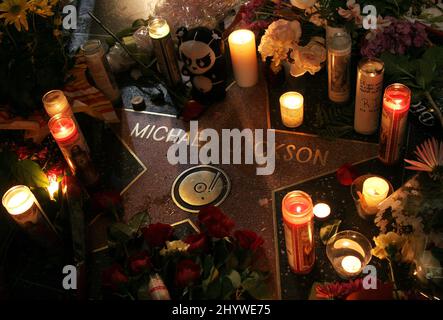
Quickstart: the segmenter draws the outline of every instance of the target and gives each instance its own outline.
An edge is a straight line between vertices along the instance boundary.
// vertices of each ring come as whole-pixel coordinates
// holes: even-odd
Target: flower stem
[[[428,90],[427,90],[425,91],[424,92],[426,97],[429,102],[434,110],[434,111],[438,118],[443,129],[443,115],[440,109],[433,99],[432,96]]]
[[[393,286],[394,298],[398,300],[399,299],[397,283],[396,282],[391,259],[387,258],[388,262],[390,271],[391,282],[392,280]]]

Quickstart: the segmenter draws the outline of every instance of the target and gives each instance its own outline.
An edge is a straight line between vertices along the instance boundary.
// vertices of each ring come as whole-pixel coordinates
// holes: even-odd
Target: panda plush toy
[[[177,36],[179,40],[179,52],[180,58],[184,65],[181,72],[186,76],[189,76],[192,84],[193,97],[196,101],[207,104],[223,99],[226,94],[225,90],[227,81],[224,43],[220,32],[203,27],[199,27],[188,30],[184,27],[177,30]]]

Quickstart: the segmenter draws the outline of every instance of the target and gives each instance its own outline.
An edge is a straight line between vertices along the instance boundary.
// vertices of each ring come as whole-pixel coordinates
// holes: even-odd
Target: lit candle
[[[330,215],[331,211],[331,210],[330,206],[324,203],[319,203],[314,206],[313,211],[315,216],[320,219],[324,219],[328,217]]]
[[[84,138],[72,117],[60,114],[50,119],[48,126],[52,134],[74,175],[77,175],[85,185],[90,185],[94,184],[98,181],[99,176],[91,162],[88,147]]]
[[[239,87],[251,87],[257,84],[258,80],[258,65],[256,49],[255,34],[249,30],[241,29],[243,30],[237,30],[231,33],[228,40],[229,44],[231,57],[235,79]]]
[[[384,64],[382,60],[374,58],[363,58],[359,63],[358,67],[357,78],[356,93],[355,108],[354,127],[355,131],[361,134],[368,135],[372,135],[378,130],[379,123],[384,72]]]
[[[31,236],[45,246],[51,246],[55,244],[56,237],[57,233],[54,227],[44,213],[37,201],[34,195],[28,187],[23,185],[19,185],[8,190],[4,195],[1,202],[7,211],[17,224],[21,227]]]
[[[55,193],[57,193],[59,189],[59,184],[57,180],[57,176],[55,175],[50,175],[49,177],[48,175],[49,186],[47,187],[49,195],[51,200],[55,200],[54,195],[55,197]]]
[[[293,272],[300,274],[306,274],[310,272],[314,266],[315,258],[314,227],[314,218],[312,201],[308,194],[301,191],[294,191],[287,194],[282,201],[282,209],[284,225],[286,248],[289,265]]]
[[[377,208],[378,204],[385,200],[389,192],[390,187],[387,181],[379,177],[372,177],[365,180],[363,184],[362,195],[365,203],[363,208],[366,213],[373,214],[377,212]]]
[[[361,260],[354,256],[345,256],[342,261],[341,264],[342,267],[344,271],[350,274],[350,275],[357,274],[361,271],[362,265]]]
[[[405,138],[408,114],[411,100],[411,92],[409,88],[402,84],[392,84],[386,88],[383,101],[383,108],[380,134],[379,157],[382,162],[388,165],[392,165],[399,161]]]
[[[304,112],[304,98],[300,93],[296,92],[287,92],[280,97],[281,118],[283,123],[286,127],[293,128],[300,126],[303,122]]]
[[[71,107],[66,97],[62,91],[58,90],[52,90],[47,93],[43,96],[42,101],[44,105],[46,111],[49,116],[52,117],[58,114],[62,114],[73,115]]]
[[[171,86],[175,86],[180,84],[182,80],[181,73],[179,67],[169,26],[166,20],[160,17],[155,17],[150,20],[148,24],[148,29],[149,35],[152,40],[152,42],[159,69],[162,74],[165,78],[167,83]]]

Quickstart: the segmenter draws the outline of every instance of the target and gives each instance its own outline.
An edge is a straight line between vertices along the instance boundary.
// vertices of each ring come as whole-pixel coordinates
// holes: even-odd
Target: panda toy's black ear
[[[188,29],[185,27],[181,27],[177,30],[176,35],[179,41],[179,44],[181,44],[184,40],[186,37],[188,33]]]

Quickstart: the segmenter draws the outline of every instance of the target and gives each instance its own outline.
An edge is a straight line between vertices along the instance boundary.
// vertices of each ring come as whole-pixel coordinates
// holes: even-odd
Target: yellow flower
[[[167,241],[166,244],[166,248],[163,248],[160,252],[161,255],[163,256],[169,254],[171,254],[177,252],[186,252],[189,246],[189,244],[187,244],[184,242],[180,240],[176,241]]]
[[[374,241],[376,246],[372,250],[372,255],[373,255],[380,259],[384,259],[388,257],[388,252],[387,254],[386,248],[390,246],[396,247],[397,249],[401,249],[403,246],[406,240],[404,237],[394,232],[389,232],[386,234],[381,234],[377,237],[374,237]]]
[[[30,2],[30,11],[34,13],[43,17],[47,17],[52,16],[55,14],[52,10],[53,5],[53,1],[49,0],[33,0],[31,1]]]
[[[0,18],[4,19],[6,25],[14,24],[17,30],[21,31],[23,26],[26,31],[29,30],[27,19],[27,12],[29,8],[28,2],[25,0],[4,0],[0,5]]]

